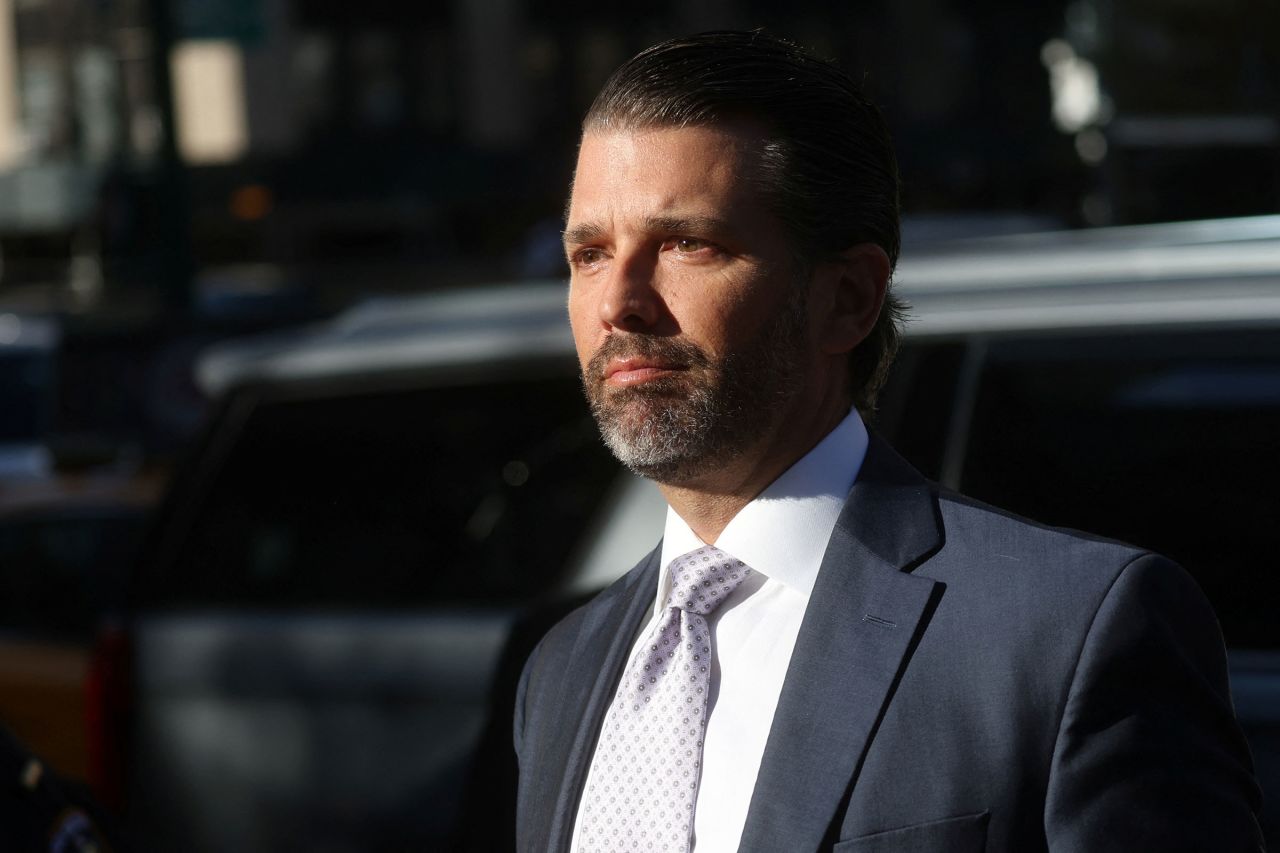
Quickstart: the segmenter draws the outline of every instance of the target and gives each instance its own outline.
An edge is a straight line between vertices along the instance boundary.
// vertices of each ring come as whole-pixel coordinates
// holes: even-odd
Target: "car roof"
[[[218,343],[203,353],[196,363],[196,379],[203,392],[215,396],[242,384],[292,382],[442,370],[569,356],[573,350],[567,319],[564,281],[530,281],[367,300],[326,323]]]
[[[1275,325],[1280,322],[1280,215],[1237,219],[1121,227],[950,242],[916,252],[900,264],[894,280],[912,307],[908,335],[918,337],[965,334],[1096,330],[1108,334],[1124,328],[1211,328],[1226,325]]]
[[[1280,215],[956,240],[915,248],[897,267],[894,288],[910,304],[907,338],[953,337],[958,335],[1095,331],[1109,334],[1124,328],[1203,328],[1280,325]],[[322,324],[217,344],[197,363],[197,382],[213,396],[241,385],[346,378],[465,367],[509,365],[518,361],[572,356],[573,346],[566,317],[564,281],[540,280],[371,299]]]

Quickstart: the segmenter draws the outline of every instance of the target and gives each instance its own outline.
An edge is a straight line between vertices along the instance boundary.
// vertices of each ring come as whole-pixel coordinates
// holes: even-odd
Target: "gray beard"
[[[716,361],[687,341],[629,332],[609,337],[593,357],[583,376],[588,402],[606,445],[623,464],[639,475],[663,484],[686,483],[726,464],[763,437],[787,402],[799,392],[806,338],[806,291],[797,285],[781,312],[751,344]],[[686,368],[678,373],[634,387],[607,389],[601,380],[609,358],[630,356],[657,358]]]

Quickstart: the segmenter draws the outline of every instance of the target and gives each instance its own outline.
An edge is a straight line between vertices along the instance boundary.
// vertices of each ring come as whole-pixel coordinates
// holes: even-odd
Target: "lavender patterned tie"
[[[706,618],[752,571],[745,564],[713,546],[705,546],[675,559],[670,566],[671,586],[664,616],[654,629],[624,675],[600,733],[581,806],[578,853],[689,851],[691,845],[694,807],[698,788],[709,690],[712,647]]]

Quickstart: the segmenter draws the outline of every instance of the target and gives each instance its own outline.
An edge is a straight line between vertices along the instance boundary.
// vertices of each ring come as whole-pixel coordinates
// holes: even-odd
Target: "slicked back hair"
[[[583,132],[671,127],[706,127],[741,121],[760,127],[763,141],[755,183],[766,204],[784,224],[800,269],[807,273],[818,264],[859,243],[873,243],[885,250],[893,270],[900,247],[898,172],[888,129],[879,111],[852,78],[831,63],[815,58],[794,44],[760,32],[713,32],[667,41],[648,48],[621,66],[606,83],[583,120]],[[872,332],[850,354],[850,388],[854,403],[863,414],[870,415],[897,349],[904,307],[890,291]]]

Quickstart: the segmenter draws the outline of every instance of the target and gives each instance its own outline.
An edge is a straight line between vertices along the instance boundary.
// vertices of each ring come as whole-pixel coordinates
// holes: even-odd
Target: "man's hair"
[[[888,129],[878,109],[846,73],[789,42],[758,32],[712,32],[667,41],[646,49],[620,67],[606,83],[583,120],[583,132],[664,127],[712,126],[738,120],[753,123],[763,131],[760,168],[754,179],[766,203],[787,228],[795,257],[804,271],[858,243],[875,243],[887,253],[892,271],[900,246],[898,173]],[[850,389],[857,409],[870,415],[896,352],[905,308],[890,291],[871,333],[850,355]]]

